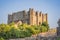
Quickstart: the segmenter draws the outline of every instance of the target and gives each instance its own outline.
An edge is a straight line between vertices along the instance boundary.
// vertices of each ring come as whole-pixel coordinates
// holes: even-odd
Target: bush
[[[2,38],[1,36],[0,40],[4,40],[3,36]]]
[[[14,23],[10,23],[12,24],[7,25],[9,24],[0,24],[0,37],[4,37],[2,38],[0,38],[1,39],[5,38],[3,39],[15,38],[20,38],[29,37],[33,35],[33,34],[37,34],[41,32],[46,32],[49,28],[49,26],[45,23],[42,24],[38,26],[34,25],[31,26],[31,25],[24,24],[20,25],[17,26],[17,29],[14,25]]]

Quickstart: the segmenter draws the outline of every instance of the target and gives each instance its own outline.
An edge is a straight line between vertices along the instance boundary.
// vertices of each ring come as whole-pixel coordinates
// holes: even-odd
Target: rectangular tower
[[[29,10],[30,18],[30,25],[35,25],[36,24],[36,20],[35,11],[34,10],[30,8]]]
[[[8,24],[12,22],[13,18],[14,17],[10,14],[8,14]]]

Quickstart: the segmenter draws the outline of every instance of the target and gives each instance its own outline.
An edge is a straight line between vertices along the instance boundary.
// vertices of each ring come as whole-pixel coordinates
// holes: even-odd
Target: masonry
[[[8,14],[8,24],[12,22],[19,21],[23,22],[21,23],[26,23],[30,25],[38,25],[44,23],[42,22],[47,22],[48,24],[48,20],[47,17],[48,17],[47,13],[45,14],[41,12],[35,11],[33,10],[35,9],[29,8],[29,10],[27,12],[26,10],[20,11],[10,14]]]

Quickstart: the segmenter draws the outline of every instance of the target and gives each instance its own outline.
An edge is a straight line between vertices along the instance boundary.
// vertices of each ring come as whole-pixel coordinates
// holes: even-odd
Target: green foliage
[[[44,22],[40,25],[46,27],[48,32],[49,29],[49,27],[48,23]]]
[[[41,29],[41,32],[46,32],[47,30],[48,29],[44,26],[43,26],[39,29]]]
[[[1,37],[0,40],[4,40],[5,39]]]
[[[48,24],[44,23],[43,23],[40,25],[39,26],[35,25],[28,25],[26,24],[18,25],[17,28],[14,26],[14,22],[10,24],[0,24],[0,37],[2,37],[6,39],[13,38],[20,38],[29,37],[36,34],[43,32],[45,32],[49,30],[49,28]]]
[[[55,40],[60,40],[60,37],[59,37]]]

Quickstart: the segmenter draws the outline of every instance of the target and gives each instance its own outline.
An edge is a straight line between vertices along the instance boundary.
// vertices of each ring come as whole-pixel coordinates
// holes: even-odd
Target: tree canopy
[[[43,24],[36,26],[38,25],[32,25],[24,24],[16,26],[19,28],[17,28],[13,25],[16,23],[11,23],[9,24],[0,24],[0,39],[2,37],[6,39],[11,38],[19,38],[30,37],[30,36],[38,34],[42,32],[47,32],[49,29],[49,25],[45,23],[41,23]]]

